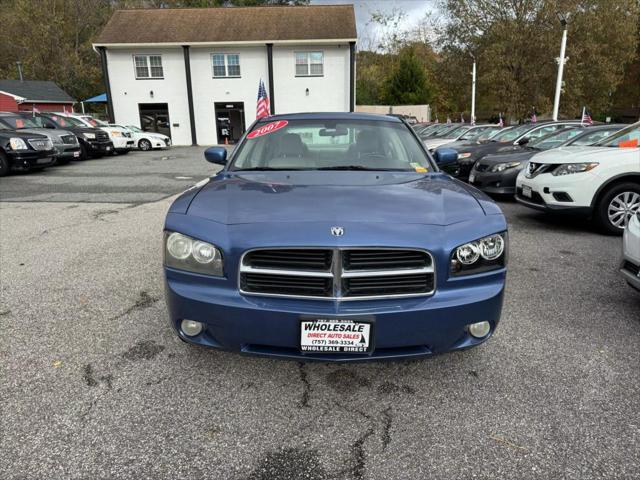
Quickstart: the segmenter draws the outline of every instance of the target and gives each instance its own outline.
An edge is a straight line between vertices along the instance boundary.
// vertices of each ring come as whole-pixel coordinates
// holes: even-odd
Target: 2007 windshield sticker
[[[270,134],[284,127],[288,124],[288,121],[284,120],[273,122],[260,127],[254,130],[247,135],[247,139],[251,139],[265,135]]]

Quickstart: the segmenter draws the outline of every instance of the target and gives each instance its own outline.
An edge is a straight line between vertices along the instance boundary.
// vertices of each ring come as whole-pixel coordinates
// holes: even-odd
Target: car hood
[[[444,145],[449,144],[455,141],[457,139],[453,138],[450,138],[445,137],[441,138],[431,138],[424,141],[425,146],[429,149],[434,149]]]
[[[223,173],[214,178],[200,189],[188,208],[188,215],[230,225],[237,224],[283,222],[376,222],[398,224],[419,224],[448,225],[472,219],[484,214],[481,204],[485,199],[474,196],[475,191],[441,173],[424,175],[405,172],[289,172],[239,172]]]
[[[596,146],[568,146],[554,149],[539,153],[532,158],[533,162],[550,164],[571,163],[596,162],[604,159],[617,158],[621,156],[633,155],[640,156],[640,149],[636,148],[594,147]]]
[[[169,137],[163,134],[152,132],[143,132],[145,133],[140,133],[137,135],[144,135],[152,138],[156,138],[164,140],[165,139],[169,138]]]
[[[531,149],[527,150],[514,152],[502,153],[491,154],[484,157],[479,161],[481,164],[490,165],[501,163],[521,161],[522,162],[529,160],[533,156],[541,152],[538,150]]]

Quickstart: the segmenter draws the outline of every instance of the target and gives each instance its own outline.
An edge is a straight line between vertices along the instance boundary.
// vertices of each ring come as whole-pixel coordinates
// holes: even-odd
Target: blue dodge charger
[[[433,159],[408,124],[396,117],[346,113],[272,115],[254,123],[228,158],[225,148],[213,147],[204,152],[207,160],[225,166],[217,175],[183,193],[168,210],[164,230],[164,269],[170,322],[181,339],[193,344],[259,355],[329,361],[347,361],[424,356],[476,346],[489,338],[497,327],[501,313],[506,274],[507,226],[500,208],[481,192],[440,172],[439,166],[456,160],[457,152],[441,149]]]

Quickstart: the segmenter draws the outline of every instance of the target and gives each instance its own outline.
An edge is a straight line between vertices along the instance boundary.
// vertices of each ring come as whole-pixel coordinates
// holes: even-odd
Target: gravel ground
[[[2,367],[0,390],[0,479],[168,479],[191,478],[242,479],[348,479],[503,478],[578,479],[640,478],[640,295],[624,284],[617,274],[621,239],[599,235],[584,222],[552,219],[511,202],[500,202],[510,223],[510,269],[502,323],[495,336],[479,348],[422,360],[345,365],[270,360],[191,347],[179,341],[170,329],[163,300],[161,238],[163,218],[174,194],[214,171],[202,158],[200,148],[177,148],[72,164],[29,175],[17,175],[0,179],[0,356]]]

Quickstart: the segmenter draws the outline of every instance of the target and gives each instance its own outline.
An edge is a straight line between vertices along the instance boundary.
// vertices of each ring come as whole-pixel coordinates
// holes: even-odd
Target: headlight
[[[558,176],[586,172],[591,170],[597,167],[600,163],[595,162],[591,163],[576,163],[562,164],[553,171],[551,175]]]
[[[198,273],[219,276],[223,276],[223,260],[220,250],[212,244],[198,240],[176,232],[165,232],[164,243],[165,243],[164,254],[164,261],[166,266],[182,270]]]
[[[491,167],[490,172],[501,172],[505,170],[517,167],[521,165],[521,162],[508,162],[504,163],[500,163],[496,164]]]
[[[472,154],[469,152],[465,152],[467,153],[458,153],[457,160],[464,159],[471,157]]]
[[[120,131],[111,130],[113,131],[110,131],[111,135],[115,137],[119,137],[123,135],[122,134]]]
[[[28,150],[28,147],[26,143],[23,139],[19,138],[10,138],[10,146],[12,150]]]
[[[506,232],[503,232],[485,237],[458,247],[453,252],[450,263],[450,273],[455,276],[479,273],[504,267],[506,264],[506,253],[507,239]]]
[[[87,139],[95,139],[96,137],[97,136],[93,133],[83,133],[83,136]]]

